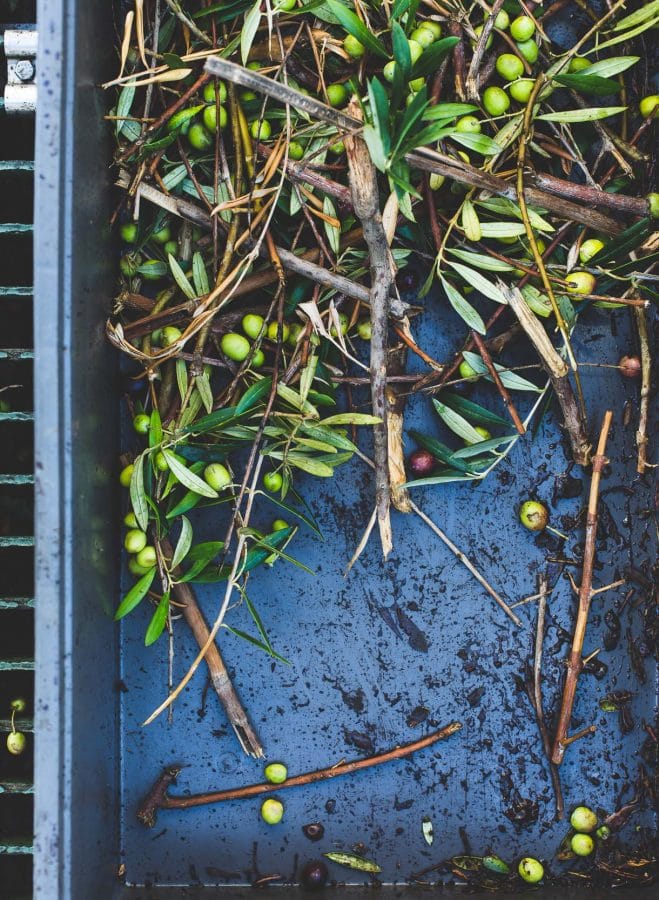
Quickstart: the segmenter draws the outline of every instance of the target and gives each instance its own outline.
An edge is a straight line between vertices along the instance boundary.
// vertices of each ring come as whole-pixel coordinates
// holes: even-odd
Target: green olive
[[[386,81],[393,82],[395,69],[396,65],[395,61],[392,60],[384,65],[382,74]]]
[[[534,85],[533,79],[527,78],[519,78],[513,81],[508,87],[510,95],[518,102],[527,104],[532,92]]]
[[[366,341],[371,340],[372,336],[372,324],[370,319],[363,319],[358,322],[357,327],[357,331],[358,335],[361,339]]]
[[[258,98],[255,92],[250,90],[241,91],[240,98],[244,103],[252,103],[258,100]],[[251,63],[247,68],[252,68]]]
[[[167,460],[163,452],[158,452],[154,458],[154,464],[156,469],[163,472],[169,470],[169,466]]]
[[[281,490],[283,483],[283,476],[278,472],[268,472],[263,477],[263,486],[268,492],[275,493]]]
[[[204,86],[203,93],[203,98],[206,103],[215,103],[217,94],[218,96],[219,93],[220,103],[224,103],[227,99],[227,86],[222,82],[209,82]]]
[[[137,554],[147,545],[147,536],[145,532],[140,529],[131,529],[126,533],[124,541],[124,546],[127,551],[132,554]]]
[[[151,234],[151,239],[157,243],[162,245],[166,245],[170,241],[171,235],[171,230],[169,226],[165,224],[158,230]]]
[[[517,42],[522,42],[531,38],[535,31],[535,23],[531,17],[522,15],[513,20],[509,28],[511,37]]]
[[[255,140],[260,140],[265,141],[269,139],[272,133],[272,128],[269,121],[265,120],[257,120],[253,122],[250,127],[250,133]]]
[[[224,106],[219,107],[219,121],[217,116],[217,109],[215,105],[210,105],[205,108],[202,116],[204,124],[209,131],[212,132],[216,131],[219,122],[219,128],[221,129],[225,128],[228,120],[227,112]]]
[[[155,546],[147,545],[135,555],[135,560],[138,565],[143,568],[148,569],[155,565],[157,561],[157,556]]]
[[[230,359],[237,362],[241,362],[249,355],[250,349],[250,345],[245,337],[236,333],[227,333],[222,336],[220,343],[222,352]]]
[[[421,90],[425,84],[425,78],[420,77],[408,82],[408,86],[411,91],[415,93]],[[412,97],[408,97],[408,100],[414,99]]]
[[[341,335],[346,335],[349,327],[349,317],[344,313],[339,313],[338,316]],[[330,332],[333,337],[337,336],[336,326],[333,324],[330,329]]]
[[[19,756],[24,752],[26,745],[26,738],[25,734],[19,731],[12,731],[7,736],[6,742],[7,750],[13,755]]]
[[[647,198],[649,213],[652,218],[659,218],[659,193],[653,192],[648,194],[646,200]]]
[[[496,16],[494,24],[497,29],[504,31],[509,27],[510,23],[510,17],[508,13],[503,9]]]
[[[141,264],[141,255],[134,253],[130,253],[123,255],[120,259],[120,270],[124,276],[131,278],[135,276],[139,267]]]
[[[604,243],[600,240],[595,238],[591,238],[582,243],[579,250],[579,259],[584,265],[588,262],[598,253],[604,248]]]
[[[204,479],[210,487],[217,491],[221,491],[232,483],[232,477],[228,469],[220,463],[212,463],[205,467],[203,474]]]
[[[132,475],[134,468],[134,464],[129,464],[124,467],[120,473],[119,477],[119,481],[121,485],[125,487],[129,487]]]
[[[123,241],[129,244],[133,244],[136,242],[138,234],[138,228],[137,223],[131,222],[121,225],[120,234]]]
[[[176,256],[178,252],[178,244],[176,240],[170,240],[165,243],[163,248],[164,252],[168,255]]]
[[[473,440],[469,440],[465,439],[465,443],[467,446],[471,446],[481,442],[482,441],[490,440],[492,436],[488,429],[482,426],[477,425],[474,429],[480,436],[480,441]]]
[[[611,831],[609,827],[605,825],[603,825],[596,829],[596,836],[601,840],[605,841],[609,839],[611,835]]]
[[[517,48],[528,63],[532,65],[537,61],[539,54],[539,48],[535,40],[529,38],[529,40],[517,43]]]
[[[578,856],[588,856],[593,852],[595,845],[593,839],[590,835],[578,833],[571,838],[570,845],[573,852]]]
[[[278,340],[279,324],[276,322],[272,322],[268,325],[267,334],[268,339],[274,342]],[[289,325],[283,322],[281,327],[282,335],[282,342],[287,342],[290,332]]]
[[[129,511],[124,517],[123,521],[125,526],[129,528],[138,528],[138,523],[136,517],[133,511]]]
[[[263,64],[256,60],[254,60],[247,63],[247,69],[254,71],[258,71],[262,68]]]
[[[645,119],[652,117],[653,119],[659,115],[659,95],[649,95],[643,98],[642,98],[639,104],[639,109],[641,116]]]
[[[21,697],[11,700],[10,706],[11,710],[16,713],[20,714],[24,712],[26,708],[27,704],[25,699]]]
[[[565,280],[567,284],[567,289],[569,293],[580,295],[586,295],[594,293],[596,285],[596,278],[590,273],[583,271],[574,271],[567,275]]]
[[[343,48],[347,54],[349,56],[354,59],[360,59],[365,53],[365,48],[357,38],[350,34],[348,34],[343,41]]]
[[[274,532],[285,530],[289,528],[289,523],[282,519],[276,519],[272,522],[271,529]],[[266,775],[267,778],[267,772]]]
[[[489,86],[483,93],[482,102],[487,113],[492,116],[499,116],[505,113],[510,106],[510,99],[508,95],[502,88],[495,86]]]
[[[481,123],[474,115],[467,115],[462,117],[456,122],[455,129],[457,132],[461,133],[476,134],[481,132]]]
[[[410,36],[410,38],[418,43],[422,48],[426,48],[435,41],[435,36],[432,30],[422,25],[413,30]]]
[[[265,767],[264,774],[267,781],[274,784],[281,784],[287,779],[287,767],[280,763],[271,763]]]
[[[286,11],[290,11],[294,9],[296,5],[296,0],[275,0],[274,7],[275,10]]]
[[[517,55],[507,53],[500,54],[496,61],[496,70],[499,75],[507,81],[512,82],[523,74],[524,70],[524,65]]]
[[[304,156],[304,148],[299,142],[295,141],[291,141],[289,144],[288,150],[290,158],[296,161],[302,159]]]
[[[266,823],[270,825],[278,824],[283,819],[284,809],[283,804],[279,800],[272,798],[268,798],[262,803],[261,810],[261,816]]]
[[[441,175],[437,173],[431,173],[429,177],[429,184],[430,188],[434,191],[439,190],[445,182],[445,176]]]
[[[133,429],[139,434],[147,434],[150,426],[150,417],[146,414],[142,413],[135,416],[133,420]]]
[[[162,346],[165,347],[169,346],[177,342],[182,337],[182,332],[177,328],[173,326],[167,326],[162,329]]]
[[[297,322],[295,322],[290,325],[290,332],[287,341],[288,345],[295,347],[297,343],[300,336],[304,330],[304,326]]]
[[[529,857],[525,857],[520,862],[518,866],[518,872],[520,876],[525,882],[533,884],[541,881],[544,875],[544,869],[541,863],[536,859]]]
[[[157,329],[151,332],[150,338],[152,344],[160,346],[162,339],[162,329]]]
[[[474,383],[480,377],[478,372],[464,359],[459,366],[459,373],[462,378]]]
[[[243,318],[241,323],[242,329],[247,336],[253,340],[255,340],[260,334],[263,328],[265,320],[262,316],[255,314],[246,314]]]
[[[131,556],[128,562],[128,568],[130,573],[139,578],[146,574],[150,569],[152,567],[144,567],[140,565],[137,561],[136,557]]]
[[[419,24],[421,28],[429,29],[433,34],[436,41],[441,37],[442,33],[442,26],[437,22],[433,20],[425,20]]]
[[[519,514],[520,522],[528,529],[532,531],[543,531],[547,526],[549,518],[549,513],[546,507],[541,502],[533,500],[528,500],[521,504]]]
[[[591,61],[584,57],[576,56],[572,58],[568,67],[568,73],[576,73],[590,67],[592,65]]]
[[[265,354],[263,350],[259,348],[255,352],[252,358],[251,363],[251,367],[254,369],[261,368],[265,363],[266,359]]]
[[[345,106],[348,100],[348,92],[344,84],[339,82],[327,86],[327,98],[330,106],[337,108]]]
[[[345,151],[345,145],[343,140],[336,140],[331,143],[328,147],[328,152],[334,155],[342,155]]]
[[[423,53],[424,48],[416,41],[412,39],[408,39],[408,45],[410,53],[411,60],[412,66],[416,63]]]
[[[486,51],[490,49],[493,43],[494,38],[492,33],[490,33],[486,41],[485,47]],[[474,32],[479,39],[483,31],[484,26],[480,25],[474,28]],[[476,41],[472,41],[472,44],[475,48],[476,44]]]
[[[589,808],[584,806],[580,806],[575,808],[570,817],[570,823],[572,827],[576,832],[585,833],[590,833],[595,830],[597,823],[597,816],[595,812]]]
[[[202,151],[209,149],[213,144],[213,138],[209,131],[201,123],[195,123],[190,128],[187,135],[190,145],[195,149]]]

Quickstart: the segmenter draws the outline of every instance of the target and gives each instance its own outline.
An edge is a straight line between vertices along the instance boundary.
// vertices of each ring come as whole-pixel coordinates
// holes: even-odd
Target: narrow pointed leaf
[[[170,601],[170,592],[168,591],[163,594],[153,615],[146,632],[144,642],[146,647],[152,645],[161,635],[166,626],[169,611]]]
[[[218,493],[203,480],[196,475],[188,468],[180,462],[172,452],[168,450],[164,450],[163,452],[171,471],[182,484],[189,489],[202,496],[215,499],[219,497]]]
[[[193,537],[193,531],[191,523],[186,516],[181,516],[181,530],[170,565],[172,570],[176,568],[186,557],[191,546]]]
[[[116,622],[128,614],[138,605],[148,592],[155,577],[156,571],[156,567],[154,566],[134,584],[124,597],[117,610],[114,617]]]

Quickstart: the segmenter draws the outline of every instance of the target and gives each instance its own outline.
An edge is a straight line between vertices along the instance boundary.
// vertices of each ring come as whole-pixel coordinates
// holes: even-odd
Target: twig
[[[482,29],[475,47],[465,82],[467,99],[479,101],[480,97],[480,81],[482,57],[485,51],[488,39],[494,27],[495,20],[504,3],[504,0],[495,0],[489,13],[486,17],[483,24]]]
[[[404,485],[407,480],[404,462],[403,435],[404,419],[404,410],[406,402],[406,395],[391,383],[390,378],[404,373],[407,356],[407,346],[404,344],[390,352],[387,368],[387,385],[386,389],[388,458],[389,477],[391,488],[391,499],[394,506],[400,512],[409,513],[411,509],[409,493]],[[407,320],[403,322],[408,326]]]
[[[572,715],[579,675],[583,667],[582,654],[589,609],[592,593],[592,580],[595,554],[598,514],[599,487],[602,470],[607,462],[605,450],[613,415],[611,411],[607,411],[604,416],[596,453],[593,459],[592,475],[589,498],[581,585],[579,592],[579,605],[571,649],[568,659],[567,671],[561,708],[552,753],[552,760],[557,766],[562,762],[568,737],[568,731]]]
[[[263,747],[243,707],[236,691],[231,681],[217,644],[212,642],[205,657],[213,687],[220,701],[244,751],[255,758],[264,757]],[[173,585],[172,590],[174,597],[180,605],[182,613],[199,647],[203,647],[208,639],[209,632],[208,627],[191,588],[187,583],[178,583]],[[171,545],[167,539],[163,539],[160,543],[165,556],[171,559],[173,552]],[[176,571],[172,575],[178,577]]]
[[[169,796],[166,791],[181,771],[179,766],[168,767],[156,782],[140,806],[137,815],[138,821],[150,827],[154,826],[158,809],[184,809],[267,794],[331,779],[409,756],[455,734],[463,727],[460,722],[453,722],[443,728],[411,743],[402,745],[388,751],[365,758],[343,763],[291,777],[281,784],[265,783],[254,784],[226,790],[181,796]]]
[[[640,406],[638,426],[636,437],[638,451],[637,462],[637,470],[638,474],[644,474],[647,466],[647,446],[648,442],[647,431],[649,403],[651,384],[651,359],[646,315],[644,308],[634,308],[634,316],[639,338],[641,362],[641,377]]]
[[[383,553],[385,559],[393,548],[390,514],[391,494],[388,463],[387,408],[385,393],[386,388],[389,294],[393,281],[393,265],[379,208],[379,193],[375,169],[365,142],[360,136],[349,134],[345,139],[350,184],[355,214],[361,222],[370,258],[370,296],[372,335],[370,346],[371,399],[373,415],[381,420],[373,428],[375,473],[375,491],[379,530]],[[353,100],[348,108],[356,117],[360,111],[357,101]]]
[[[472,338],[495,385],[500,395],[508,413],[520,435],[526,434],[526,429],[520,418],[515,406],[509,393],[502,381],[500,375],[495,366],[488,350],[481,336],[476,332],[472,330]]]

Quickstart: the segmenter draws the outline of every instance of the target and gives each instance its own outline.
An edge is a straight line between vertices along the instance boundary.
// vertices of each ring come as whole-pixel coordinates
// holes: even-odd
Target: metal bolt
[[[15,75],[20,81],[25,82],[30,81],[34,77],[35,71],[33,63],[29,59],[24,59],[17,62],[14,68]]]

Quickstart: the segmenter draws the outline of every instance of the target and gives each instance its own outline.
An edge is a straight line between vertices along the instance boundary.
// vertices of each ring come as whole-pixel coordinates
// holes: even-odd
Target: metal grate
[[[34,143],[33,115],[8,116],[0,103],[0,196],[3,200],[0,215],[0,425],[0,881],[0,895],[11,900],[32,896],[33,735],[34,655],[33,572],[34,543],[33,514],[33,401],[32,266]],[[0,0],[0,41],[7,27],[36,21],[35,3],[18,0]],[[6,748],[6,737],[11,729],[10,704],[15,697],[25,697],[27,709],[16,720],[16,727],[28,736],[26,750],[21,756],[11,756]],[[3,58],[0,79],[0,96],[7,70]]]

